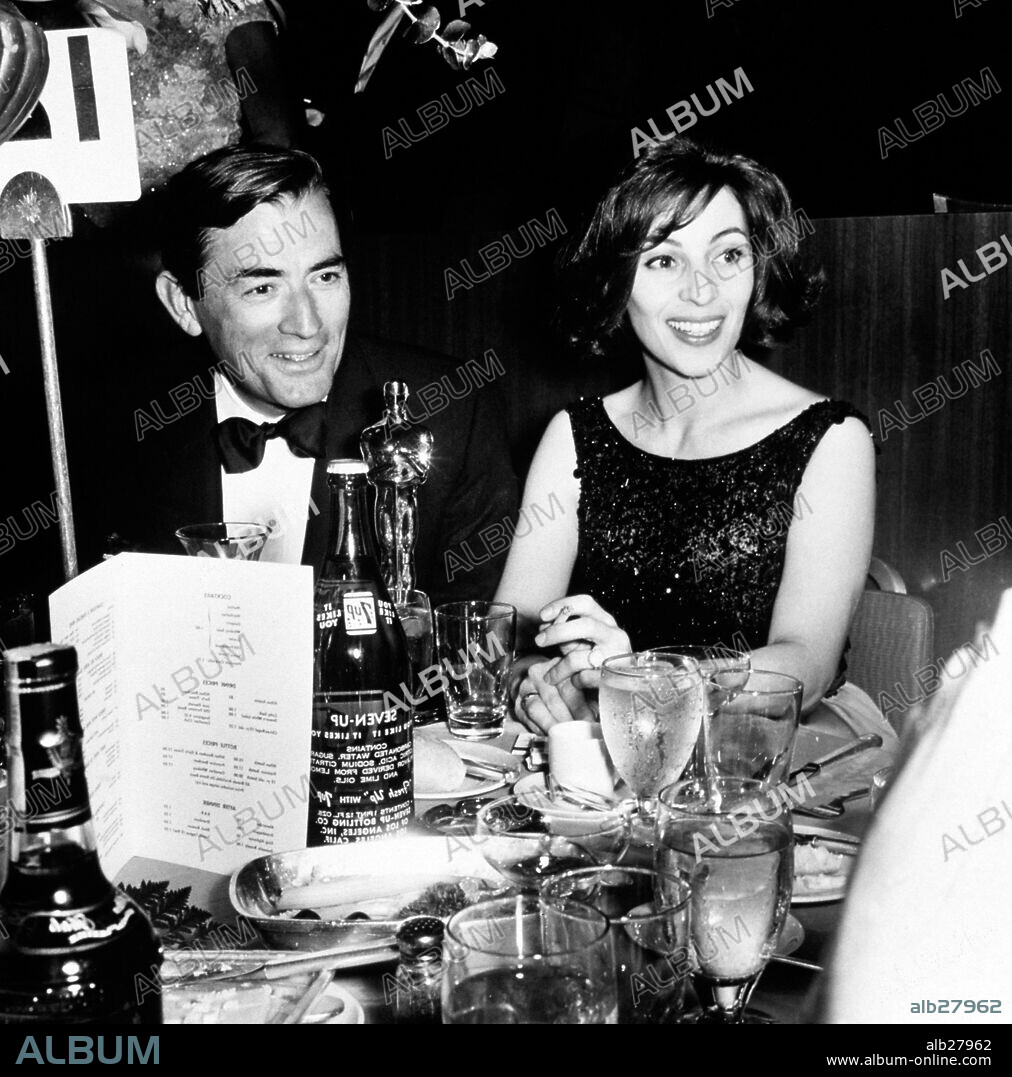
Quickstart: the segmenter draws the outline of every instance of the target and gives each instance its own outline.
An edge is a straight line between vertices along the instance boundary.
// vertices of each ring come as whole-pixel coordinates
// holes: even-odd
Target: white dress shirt
[[[309,511],[316,515],[322,510],[311,503],[311,488],[315,459],[296,457],[282,437],[267,439],[263,460],[257,468],[243,473],[227,474],[222,467],[222,500],[224,521],[257,523],[268,528],[271,534],[261,555],[260,561],[299,564],[301,560]],[[234,417],[246,418],[258,424],[278,421],[287,413],[243,396],[223,375],[215,372],[215,382],[217,418],[219,422]]]

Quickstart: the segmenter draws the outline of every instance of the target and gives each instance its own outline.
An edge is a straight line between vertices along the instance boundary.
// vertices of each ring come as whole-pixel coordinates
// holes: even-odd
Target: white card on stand
[[[133,202],[141,196],[131,88],[125,41],[121,35],[109,29],[78,29],[46,32],[51,67],[35,113],[48,125],[49,138],[26,138],[17,136],[0,146],[0,190],[15,176],[31,170],[51,180],[63,203]]]

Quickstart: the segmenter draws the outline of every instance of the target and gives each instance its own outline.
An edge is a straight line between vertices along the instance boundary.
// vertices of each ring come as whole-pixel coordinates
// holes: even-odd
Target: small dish
[[[500,779],[467,777],[460,788],[451,792],[420,793],[416,791],[414,797],[416,801],[436,803],[441,802],[450,802],[464,798],[487,795],[508,786],[520,769],[520,762],[517,757],[493,745],[466,742],[462,742],[444,732],[441,736],[428,732],[423,735],[439,740],[453,748],[464,761],[472,760],[507,769],[509,773]]]
[[[365,1012],[356,998],[349,992],[332,981],[331,983],[302,1019],[300,1024],[352,1025],[365,1023]]]
[[[795,884],[792,896],[792,905],[803,905],[829,903],[842,900],[845,896],[849,880],[849,874],[853,867],[855,859],[854,836],[845,833],[817,826],[804,826],[795,826],[794,831],[796,836],[811,836],[819,839],[819,844],[826,852],[843,857],[846,870],[841,874],[795,876]],[[820,885],[817,889],[799,890],[798,879],[803,877],[810,878],[822,878],[826,880],[825,885]],[[833,842],[839,843],[839,848],[833,849]]]

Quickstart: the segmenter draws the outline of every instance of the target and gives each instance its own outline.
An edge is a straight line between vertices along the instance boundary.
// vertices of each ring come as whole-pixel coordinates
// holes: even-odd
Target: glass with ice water
[[[678,783],[663,790],[659,798],[655,860],[658,871],[681,872],[688,877],[691,894],[689,919],[694,982],[702,1009],[694,1017],[701,1023],[742,1023],[748,999],[774,950],[788,911],[793,883],[793,831],[789,810],[765,782],[750,780],[704,778]]]
[[[641,825],[653,826],[653,800],[662,788],[680,778],[695,749],[703,718],[704,700],[703,680],[697,662],[690,657],[670,652],[646,651],[615,656],[604,661],[599,692],[601,727],[610,758],[636,798],[637,816]]]

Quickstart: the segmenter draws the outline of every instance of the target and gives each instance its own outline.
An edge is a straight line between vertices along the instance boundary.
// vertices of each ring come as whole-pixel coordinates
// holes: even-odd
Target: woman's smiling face
[[[725,187],[686,225],[670,233],[662,242],[640,253],[627,310],[631,324],[646,354],[683,377],[702,377],[731,355],[739,340],[754,285],[754,263],[744,211],[736,197]],[[664,218],[658,215],[651,228],[661,227]]]

